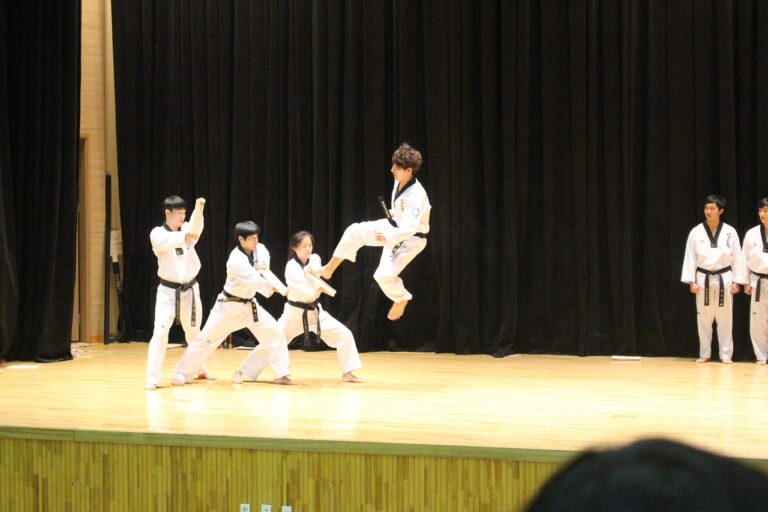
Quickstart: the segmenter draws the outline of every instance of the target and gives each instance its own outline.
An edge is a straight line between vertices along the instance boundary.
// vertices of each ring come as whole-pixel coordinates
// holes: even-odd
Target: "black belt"
[[[319,299],[311,303],[306,303],[288,300],[287,303],[290,305],[304,310],[303,313],[302,318],[304,334],[304,347],[307,348],[310,346],[310,342],[308,316],[308,310],[315,310],[317,313],[317,337],[321,338],[320,308]]]
[[[758,277],[755,298],[755,302],[759,302],[760,300],[761,281],[764,279],[768,279],[768,274],[759,273],[755,272],[751,272]]]
[[[197,283],[197,279],[195,276],[190,282],[185,284],[173,282],[160,278],[160,284],[169,288],[175,289],[175,323],[180,325],[180,295],[182,291],[186,291],[191,289],[193,294],[192,301],[191,322],[191,326],[196,326],[196,304],[193,286]]]
[[[403,240],[395,245],[392,250],[392,254],[393,256],[396,252],[398,250],[405,240]],[[423,239],[427,239],[428,238],[428,234],[426,233],[422,233],[418,232],[413,235],[413,236],[418,237]]]
[[[709,279],[710,275],[718,275],[719,277],[720,290],[719,291],[719,307],[724,307],[724,283],[722,275],[724,273],[731,270],[731,266],[727,266],[718,270],[712,271],[697,267],[697,272],[705,273],[705,298],[704,305],[707,306],[709,305]]]
[[[226,297],[217,301],[218,302],[236,302],[248,304],[249,303],[251,304],[253,319],[254,322],[258,322],[257,303],[252,299],[242,298],[231,294],[223,290],[222,293]]]

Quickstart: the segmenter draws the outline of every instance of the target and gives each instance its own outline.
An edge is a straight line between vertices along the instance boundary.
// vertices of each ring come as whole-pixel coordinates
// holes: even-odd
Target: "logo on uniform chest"
[[[175,249],[176,255],[180,256],[184,255],[184,249],[182,248],[177,248]]]
[[[700,239],[700,244],[712,248],[717,248],[720,244],[717,242],[713,242],[708,239]],[[732,235],[733,234],[729,233],[725,235],[724,244],[727,249],[732,249]]]

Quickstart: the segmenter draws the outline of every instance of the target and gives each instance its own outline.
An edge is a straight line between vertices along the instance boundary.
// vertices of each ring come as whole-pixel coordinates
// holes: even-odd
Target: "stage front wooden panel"
[[[142,510],[147,511],[209,511],[238,512],[240,503],[250,503],[252,511],[257,512],[262,503],[272,504],[272,510],[278,512],[282,504],[290,504],[293,511],[339,511],[476,510],[481,511],[518,510],[524,501],[555,468],[556,463],[420,456],[411,456],[178,446],[142,445],[4,438],[0,442],[0,508],[11,511],[55,511],[59,510],[106,511]]]
[[[687,359],[645,358],[641,361],[613,361],[608,357],[522,356],[504,358],[408,353],[363,353],[362,384],[343,383],[335,352],[290,352],[295,387],[274,385],[270,369],[258,381],[234,385],[228,380],[248,352],[221,349],[209,360],[209,368],[220,380],[195,382],[177,389],[167,385],[181,349],[169,349],[164,373],[165,386],[154,391],[143,390],[146,343],[76,348],[76,360],[56,364],[5,363],[0,381],[0,510],[78,511],[83,510],[189,510],[239,512],[241,503],[249,503],[254,512],[265,502],[276,512],[285,504],[298,511],[443,511],[518,510],[562,463],[586,447],[620,444],[641,438],[662,436],[683,441],[768,468],[768,368],[748,363],[698,365]]]

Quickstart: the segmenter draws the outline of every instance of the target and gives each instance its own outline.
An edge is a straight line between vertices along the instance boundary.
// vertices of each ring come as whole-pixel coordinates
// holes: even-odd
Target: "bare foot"
[[[361,383],[363,382],[360,378],[356,376],[350,371],[351,372],[344,373],[342,379],[345,382]]]
[[[216,377],[209,374],[210,373],[205,372],[200,374],[196,377],[196,379],[201,380],[209,380],[211,381],[216,380]]]
[[[274,383],[284,385],[294,385],[294,383],[288,376],[284,376],[274,380]]]
[[[694,361],[697,363],[705,363],[709,361],[709,358],[699,358]]]
[[[720,361],[724,364],[732,364],[732,360],[730,359],[723,359]]]
[[[231,380],[233,384],[241,384],[243,381],[243,375],[241,371],[237,370],[234,374]]]
[[[766,365],[766,361],[764,360],[759,360],[755,362],[757,363],[755,364],[760,365]]]
[[[404,301],[396,302],[392,305],[387,315],[387,318],[392,321],[398,320],[403,316],[405,309],[409,301],[405,299]]]
[[[178,387],[183,386],[185,385],[185,381],[180,379],[175,378],[171,380],[171,385],[174,386]]]
[[[154,384],[147,383],[144,387],[145,390],[154,390],[158,387]]]

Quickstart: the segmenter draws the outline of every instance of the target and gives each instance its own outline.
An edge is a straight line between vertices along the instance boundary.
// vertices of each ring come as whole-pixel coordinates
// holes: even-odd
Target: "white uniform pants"
[[[173,378],[187,383],[193,377],[196,369],[217,349],[230,333],[247,327],[259,342],[240,367],[240,371],[247,377],[255,380],[268,363],[272,366],[276,379],[290,374],[288,349],[283,331],[272,316],[259,305],[257,306],[258,322],[254,322],[251,304],[239,302],[221,302],[217,301],[202,331],[188,346],[175,368]]]
[[[175,289],[158,284],[156,300],[154,330],[148,349],[146,374],[146,383],[154,385],[159,384],[167,348],[169,331],[175,321]],[[185,334],[185,338],[188,343],[195,339],[200,332],[203,313],[198,284],[196,282],[191,289],[180,293],[180,321]],[[196,310],[196,326],[191,325],[192,298],[193,294]],[[204,366],[196,368],[199,373],[205,373]]]
[[[755,301],[757,289],[753,289],[751,297],[750,334],[756,359],[759,361],[766,361],[768,358],[768,283],[763,282],[764,287],[761,291],[761,299],[759,303]]]
[[[705,307],[704,302],[705,290],[702,286],[696,296],[697,320],[700,347],[699,358],[710,359],[713,328],[713,322],[717,320],[717,329],[719,344],[719,356],[721,360],[732,360],[733,350],[732,323],[732,311],[733,297],[728,286],[725,291],[723,308],[719,306],[719,285],[710,285],[709,305]]]
[[[342,373],[346,373],[361,367],[359,355],[353,335],[347,327],[321,308],[320,315],[321,340],[329,346],[337,350],[337,357],[342,369]],[[284,312],[277,322],[284,331],[288,343],[298,335],[303,333],[303,316],[304,310],[285,303]],[[317,335],[317,311],[311,310],[308,313],[308,320],[309,330]]]
[[[374,278],[380,286],[384,294],[394,302],[399,302],[412,299],[412,294],[405,289],[402,279],[398,276],[408,264],[425,248],[427,243],[426,239],[414,236],[404,241],[397,251],[393,254],[390,247],[383,247],[382,253],[379,265],[374,274]],[[334,253],[335,257],[352,261],[356,261],[356,253],[363,246],[369,246],[382,247],[384,243],[375,239],[376,232],[385,233],[393,228],[385,218],[380,220],[357,223],[350,225],[345,231]]]

